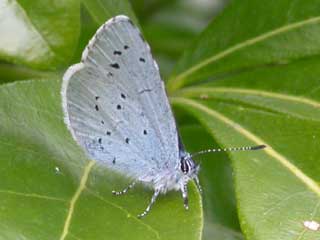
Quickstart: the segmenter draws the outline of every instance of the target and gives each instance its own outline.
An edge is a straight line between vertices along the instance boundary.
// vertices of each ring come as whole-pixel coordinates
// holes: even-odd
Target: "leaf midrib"
[[[320,17],[313,17],[306,20],[300,21],[277,28],[273,30],[257,36],[258,37],[248,39],[244,41],[234,45],[210,57],[205,59],[187,70],[177,75],[172,77],[168,82],[168,87],[169,91],[173,92],[179,88],[185,78],[198,70],[231,54],[237,51],[263,41],[272,37],[280,34],[286,32],[302,27],[309,24],[314,24],[320,22]]]

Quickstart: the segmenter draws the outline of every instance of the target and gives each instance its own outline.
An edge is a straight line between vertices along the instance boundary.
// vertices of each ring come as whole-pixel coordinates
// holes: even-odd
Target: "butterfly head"
[[[182,157],[181,156],[180,165],[180,169],[184,176],[188,178],[189,179],[193,179],[196,177],[197,177],[200,167],[199,164],[197,164],[194,162],[189,154],[186,155]]]
[[[180,188],[184,196],[185,193],[186,195],[186,187],[187,183],[191,180],[193,180],[197,187],[200,192],[202,191],[201,188],[199,181],[198,174],[200,169],[200,165],[194,162],[191,155],[185,152],[182,152],[184,153],[180,155],[180,170],[179,168],[180,174],[180,185],[181,183]],[[186,204],[185,202],[185,206],[186,208]]]

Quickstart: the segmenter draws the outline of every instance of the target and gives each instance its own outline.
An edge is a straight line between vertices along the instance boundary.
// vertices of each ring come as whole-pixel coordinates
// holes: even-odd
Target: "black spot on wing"
[[[110,136],[112,134],[110,133],[112,132],[108,131],[107,130],[106,135]]]
[[[147,135],[147,130],[144,130],[143,133],[145,135]]]
[[[117,105],[117,109],[120,110],[122,108],[121,105]]]
[[[101,97],[97,96],[96,95],[95,100],[97,100]]]
[[[113,53],[115,55],[121,55],[123,53],[120,51],[115,50]]]
[[[125,141],[128,145],[129,142],[129,138],[126,138]]]
[[[112,63],[114,64],[110,64],[109,66],[116,69],[119,69],[120,67],[118,63]]]
[[[117,163],[116,162],[116,158],[114,157],[112,161],[113,164]]]
[[[126,50],[130,48],[129,47],[128,45],[124,45],[124,49]]]
[[[108,77],[112,77],[113,75],[113,73],[112,72],[108,72],[107,75]]]
[[[145,59],[141,57],[139,59],[140,62],[145,62]]]
[[[125,94],[121,93],[121,98],[126,99],[126,98]]]
[[[98,105],[95,105],[95,110],[98,111],[99,111],[99,109]]]

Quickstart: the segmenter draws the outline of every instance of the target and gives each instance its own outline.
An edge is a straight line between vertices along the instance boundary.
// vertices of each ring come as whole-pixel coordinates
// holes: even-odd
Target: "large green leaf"
[[[124,188],[130,181],[108,171],[105,167],[87,159],[81,150],[72,139],[63,122],[59,91],[61,82],[54,79],[18,82],[0,86],[0,173],[1,177],[0,186],[0,239],[7,239],[82,239],[200,239],[202,228],[202,217],[201,200],[194,186],[190,184],[190,211],[184,210],[180,193],[173,192],[159,198],[151,212],[146,218],[140,220],[136,217],[146,206],[150,199],[152,192],[139,186],[126,196],[116,197],[111,194],[111,190]]]
[[[229,153],[233,165],[235,186],[239,217],[241,228],[247,239],[318,239],[318,233],[304,227],[304,221],[319,220],[320,214],[318,210],[320,199],[320,169],[317,159],[320,152],[318,147],[320,134],[319,127],[320,108],[319,73],[319,46],[320,36],[319,25],[320,21],[319,12],[320,4],[316,1],[288,1],[284,0],[264,2],[253,0],[235,1],[220,15],[216,18],[196,41],[192,47],[188,49],[176,68],[167,88],[172,94],[171,102],[176,106],[192,114],[207,130],[218,143],[224,147],[263,144],[269,146],[262,151]]]
[[[49,1],[35,0],[31,1],[27,0],[12,1],[6,0],[0,1],[0,59],[13,63],[26,65],[32,68],[43,69],[54,69],[60,66],[64,66],[69,61],[73,54],[79,35],[79,1],[75,0],[63,1],[65,0]]]

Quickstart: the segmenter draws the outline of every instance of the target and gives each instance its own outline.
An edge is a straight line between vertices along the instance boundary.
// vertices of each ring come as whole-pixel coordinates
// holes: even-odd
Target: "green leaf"
[[[177,66],[169,82],[168,89],[171,94],[171,102],[177,107],[193,115],[222,147],[247,146],[262,144],[268,145],[266,149],[258,151],[228,153],[232,162],[239,219],[242,231],[247,239],[318,239],[318,233],[305,227],[303,222],[314,220],[319,222],[320,214],[319,207],[320,195],[319,176],[320,168],[318,163],[320,137],[319,124],[320,117],[319,60],[320,23],[319,6],[315,1],[288,1],[284,0],[263,2],[254,0],[233,1],[226,10],[215,19],[187,51]]]
[[[190,211],[184,210],[180,193],[172,192],[159,198],[149,215],[143,219],[139,219],[135,216],[143,211],[151,198],[152,192],[140,186],[130,192],[126,196],[116,197],[111,194],[111,190],[124,188],[130,181],[114,174],[101,165],[87,159],[71,137],[63,122],[60,98],[60,93],[61,82],[53,79],[11,83],[0,87],[0,173],[1,177],[0,186],[0,239],[30,239],[34,240],[57,239],[158,239],[201,239],[202,217],[201,200],[193,184],[189,185],[190,195]]]
[[[318,55],[320,51],[320,33],[319,29],[320,21],[320,6],[317,0],[304,1],[302,0],[293,1],[289,0],[274,0],[265,2],[261,5],[261,1],[253,0],[246,0],[242,1],[234,1],[225,9],[221,15],[214,20],[195,42],[185,53],[183,58],[179,62],[171,78],[167,89],[172,92],[177,89],[189,84],[210,79],[217,79],[230,74],[248,70],[268,64],[284,64],[302,58]]]
[[[0,59],[4,60],[11,63],[26,65],[32,68],[47,70],[55,69],[61,66],[65,66],[72,57],[79,35],[79,22],[80,18],[79,11],[79,2],[76,0],[63,1],[61,0],[48,2],[39,0],[27,1],[29,0],[11,1],[5,0],[0,2],[0,20]]]

